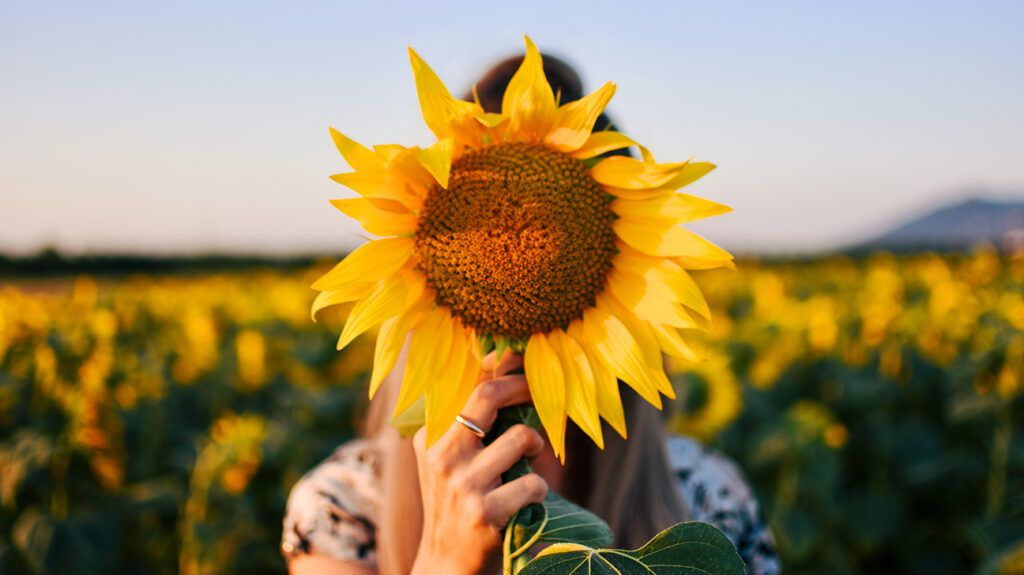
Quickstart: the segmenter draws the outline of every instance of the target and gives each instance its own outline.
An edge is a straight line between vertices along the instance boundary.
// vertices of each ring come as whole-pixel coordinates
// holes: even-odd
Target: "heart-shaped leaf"
[[[513,536],[509,541],[508,553],[511,559],[520,558],[524,561],[530,548],[537,543],[576,543],[594,547],[603,547],[611,544],[613,535],[607,524],[595,515],[571,502],[554,492],[549,492],[542,505],[531,505],[521,510],[510,525],[514,530]]]
[[[571,542],[593,547],[602,547],[612,544],[613,535],[608,525],[598,517],[587,510],[578,506],[555,493],[549,493],[544,502],[544,506],[548,513],[547,521],[542,530],[538,541],[552,543]]]
[[[744,575],[745,567],[734,546],[722,532],[707,523],[697,522],[679,523],[660,533],[642,547],[634,551],[597,549],[574,543],[558,543],[544,550],[519,573],[523,575],[555,575],[575,573],[587,573],[594,575]]]

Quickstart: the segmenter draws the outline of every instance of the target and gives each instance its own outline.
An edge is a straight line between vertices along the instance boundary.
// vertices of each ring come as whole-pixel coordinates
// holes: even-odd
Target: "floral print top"
[[[380,456],[374,444],[367,440],[354,440],[339,447],[334,453],[304,476],[291,491],[284,520],[281,550],[286,560],[301,554],[318,554],[359,563],[372,569],[376,568],[376,525],[380,512]],[[756,499],[736,465],[730,460],[687,437],[675,436],[669,438],[667,448],[672,469],[678,481],[679,493],[693,520],[708,522],[722,530],[736,546],[751,575],[773,575],[782,571],[772,535],[760,517]]]

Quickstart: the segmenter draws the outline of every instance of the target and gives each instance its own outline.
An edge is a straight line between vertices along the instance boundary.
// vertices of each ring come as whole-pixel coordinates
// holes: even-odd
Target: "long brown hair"
[[[566,465],[563,495],[590,510],[606,521],[614,533],[616,546],[636,548],[662,529],[687,518],[689,514],[679,496],[667,453],[664,414],[646,402],[621,382],[620,388],[630,439],[624,440],[608,426],[604,425],[605,447],[602,451],[574,425],[568,425],[566,441]],[[413,563],[422,529],[422,510],[415,457],[410,440],[402,438],[387,423],[395,403],[405,364],[404,350],[396,368],[389,376],[369,408],[363,433],[378,440],[384,454],[382,480],[383,505],[379,522],[377,550],[381,574],[408,573]],[[505,89],[522,60],[521,56],[502,61],[484,74],[473,90],[486,112],[499,112]],[[543,58],[545,75],[562,104],[583,97],[583,84],[575,70],[561,59],[546,54]],[[613,128],[610,119],[602,113],[595,126],[596,130]]]

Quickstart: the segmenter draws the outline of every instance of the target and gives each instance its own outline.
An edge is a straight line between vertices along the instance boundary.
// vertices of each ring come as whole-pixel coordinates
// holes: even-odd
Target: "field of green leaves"
[[[372,360],[373,341],[366,337],[340,354],[333,349],[342,316],[328,313],[317,325],[309,318],[310,284],[322,268],[286,273],[271,271],[0,281],[0,573],[253,574],[283,572],[277,548],[287,490],[302,473],[351,435],[366,403],[363,386]],[[887,255],[780,262],[740,261],[738,270],[697,274],[715,314],[712,330],[699,345],[709,360],[699,365],[673,365],[673,378],[682,394],[669,425],[700,438],[733,456],[748,474],[775,532],[787,573],[1024,573],[1024,263],[983,249],[968,255]]]

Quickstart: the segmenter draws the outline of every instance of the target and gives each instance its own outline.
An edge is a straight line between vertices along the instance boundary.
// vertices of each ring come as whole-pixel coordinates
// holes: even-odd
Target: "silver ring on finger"
[[[473,434],[482,439],[486,436],[486,432],[479,426],[467,418],[466,418],[460,414],[455,417],[455,421],[461,424],[471,431]]]

